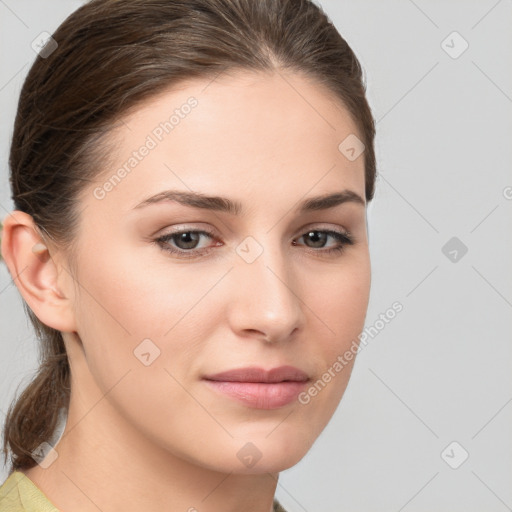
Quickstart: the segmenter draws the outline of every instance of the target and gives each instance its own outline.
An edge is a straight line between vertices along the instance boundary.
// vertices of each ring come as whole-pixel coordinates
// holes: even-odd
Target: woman
[[[173,510],[270,512],[283,509],[274,498],[279,472],[298,463],[328,423],[345,391],[355,359],[345,357],[363,328],[370,288],[370,269],[365,208],[373,196],[375,178],[374,121],[366,99],[361,67],[354,54],[319,7],[307,0],[152,0],[92,0],[68,17],[41,51],[23,84],[10,153],[12,196],[16,208],[4,220],[2,254],[42,344],[42,364],[34,380],[8,410],[4,431],[4,452],[12,473],[0,489],[0,511],[22,510],[27,503],[35,510],[90,511]],[[65,429],[59,433],[59,419],[65,417]]]

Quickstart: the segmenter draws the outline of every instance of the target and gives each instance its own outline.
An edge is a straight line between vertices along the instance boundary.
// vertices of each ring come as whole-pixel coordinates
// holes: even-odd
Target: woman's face
[[[370,266],[365,217],[364,152],[360,156],[356,128],[341,105],[325,90],[296,74],[261,74],[239,73],[210,80],[194,81],[156,97],[128,117],[112,135],[117,142],[113,165],[81,194],[81,222],[77,242],[76,295],[73,307],[78,335],[84,351],[70,351],[74,386],[90,396],[99,390],[117,413],[106,421],[120,433],[135,431],[168,454],[219,471],[249,473],[282,471],[300,461],[333,415],[346,387],[354,360],[347,356],[364,325],[370,286]],[[262,370],[217,377],[216,383],[208,379],[220,373],[249,367]],[[264,372],[283,366],[296,367],[297,372]],[[317,198],[331,196],[319,204]]]

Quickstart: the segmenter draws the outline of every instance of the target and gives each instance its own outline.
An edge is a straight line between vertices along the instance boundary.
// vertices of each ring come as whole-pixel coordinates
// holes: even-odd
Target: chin
[[[278,453],[268,458],[264,462],[262,458],[259,462],[253,469],[254,469],[253,473],[277,473],[289,469],[299,463],[304,458],[310,447],[303,449],[290,453],[280,454]]]
[[[209,466],[207,463],[205,466],[216,471],[224,473],[230,473],[242,475],[275,474],[286,470],[294,466],[300,462],[307,452],[307,450],[300,450],[302,451],[290,454],[281,454],[279,453],[267,454],[263,456],[253,465],[249,465],[245,466],[241,463],[237,463],[226,466],[219,467],[218,463],[214,466]]]
[[[252,433],[252,435],[237,436],[229,439],[223,438],[214,439],[210,438],[194,445],[189,451],[183,446],[178,451],[172,450],[173,454],[197,466],[201,466],[215,472],[251,475],[271,473],[278,473],[294,466],[303,458],[311,447],[316,437],[313,432],[304,432],[304,426],[291,429],[290,425],[281,432],[277,429],[269,435],[269,429],[264,432]]]
[[[250,474],[277,473],[290,468],[298,463],[304,457],[311,447],[316,438],[312,433],[308,436],[301,428],[294,429],[296,435],[290,434],[289,427],[279,434],[277,430],[269,435],[268,432],[259,437],[254,436],[253,441],[241,442],[236,442],[237,462],[241,461],[229,470],[237,473]]]

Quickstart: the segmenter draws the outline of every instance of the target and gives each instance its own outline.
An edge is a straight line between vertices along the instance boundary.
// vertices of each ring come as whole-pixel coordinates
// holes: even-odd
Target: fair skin
[[[285,72],[268,74],[243,72],[220,75],[215,81],[198,79],[153,98],[128,116],[113,135],[118,142],[114,165],[81,193],[76,273],[72,274],[65,253],[38,236],[30,216],[17,210],[5,220],[2,252],[19,291],[40,320],[63,333],[71,369],[71,401],[65,432],[57,447],[58,457],[46,470],[38,465],[24,472],[62,512],[125,511],[270,512],[279,472],[300,462],[331,418],[347,386],[353,360],[305,405],[297,400],[265,409],[223,395],[205,382],[203,376],[235,368],[257,366],[266,369],[289,364],[307,373],[309,387],[347,350],[363,329],[370,289],[370,269],[364,196],[364,154],[351,162],[337,148],[350,133],[361,137],[346,111],[331,93],[301,75]],[[93,194],[143,144],[149,133],[192,95],[199,103],[101,200]],[[134,209],[137,204],[155,194],[169,189],[228,198],[241,203],[244,212],[238,215],[165,201]],[[211,230],[212,236],[198,236],[196,246],[175,236],[166,246],[196,255],[188,260],[165,251],[153,240],[172,231]],[[299,212],[299,204],[306,199],[351,190],[352,198],[330,208]],[[143,365],[133,352],[145,338],[151,340],[161,353],[149,366]],[[339,252],[325,252],[341,245],[331,234],[319,239],[306,235],[312,230],[348,231],[354,239]],[[237,455],[242,448],[261,455],[255,465],[244,464]],[[44,241],[50,250],[32,253],[34,244]],[[249,264],[241,255],[257,253],[262,253]],[[249,236],[257,242],[241,243]]]

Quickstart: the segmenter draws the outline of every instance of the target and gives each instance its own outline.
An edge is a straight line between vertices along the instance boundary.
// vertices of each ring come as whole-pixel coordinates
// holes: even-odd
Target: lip
[[[309,379],[308,375],[300,369],[289,365],[285,365],[266,370],[259,367],[248,367],[229,370],[212,375],[208,375],[203,378],[209,380],[227,382],[241,382],[264,383],[278,383],[284,381],[288,381],[305,382]]]
[[[261,409],[274,409],[282,407],[294,401],[298,395],[304,388],[309,380],[308,375],[298,368],[286,365],[267,370],[257,367],[250,367],[234,369],[203,377],[203,379],[208,386],[216,391],[245,404],[250,407]]]

